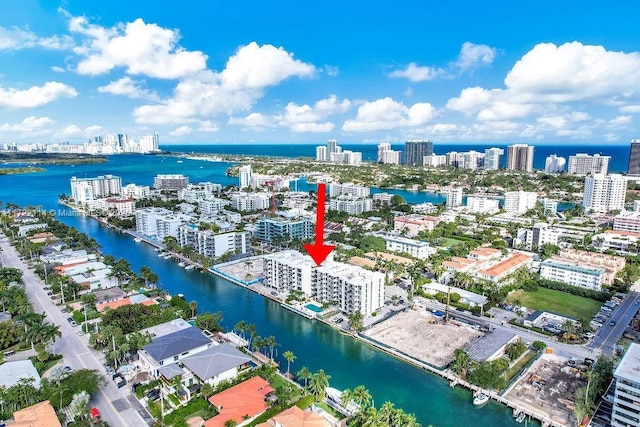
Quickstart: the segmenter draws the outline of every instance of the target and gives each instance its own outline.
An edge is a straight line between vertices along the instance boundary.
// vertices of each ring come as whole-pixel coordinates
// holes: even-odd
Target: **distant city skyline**
[[[163,135],[162,144],[204,143],[320,143],[333,138],[344,144],[429,140],[438,143],[541,144],[624,144],[640,135],[640,33],[631,31],[640,12],[638,2],[618,2],[605,6],[596,1],[538,2],[532,5],[501,1],[488,6],[467,0],[433,6],[416,0],[396,4],[375,0],[365,7],[332,1],[309,5],[285,0],[274,4],[251,0],[220,4],[202,1],[180,8],[172,2],[84,2],[68,0],[61,3],[29,0],[4,3],[0,21],[0,59],[3,65],[0,80],[0,143],[83,143],[97,134]]]

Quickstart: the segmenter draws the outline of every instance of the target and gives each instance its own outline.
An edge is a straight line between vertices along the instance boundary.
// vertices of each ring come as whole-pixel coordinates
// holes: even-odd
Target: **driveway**
[[[80,327],[72,327],[66,319],[68,315],[61,312],[44,290],[42,280],[34,274],[20,258],[15,250],[8,242],[6,236],[0,233],[0,248],[2,248],[2,261],[4,266],[17,268],[23,271],[23,279],[27,295],[33,306],[35,312],[45,313],[48,321],[60,326],[62,337],[57,339],[52,348],[53,352],[63,355],[64,364],[74,369],[92,369],[104,374],[103,361],[102,357],[88,347],[86,336],[80,337],[76,335]],[[118,389],[113,381],[106,379],[106,384],[102,386],[98,392],[93,395],[92,405],[98,408],[104,421],[113,426],[145,427],[149,425],[130,404],[128,399],[130,395],[129,388]],[[124,401],[128,404],[119,409],[113,406],[115,401]]]

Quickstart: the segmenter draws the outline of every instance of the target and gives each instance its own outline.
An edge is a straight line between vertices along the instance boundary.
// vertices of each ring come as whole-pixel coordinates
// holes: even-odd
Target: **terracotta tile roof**
[[[312,411],[304,411],[296,406],[293,406],[268,420],[267,422],[260,424],[256,427],[331,427],[330,423],[317,413]]]
[[[98,312],[102,312],[108,308],[113,309],[115,309],[122,306],[129,305],[131,304],[131,300],[127,297],[121,299],[108,302],[102,303],[96,305],[96,309]]]
[[[501,251],[497,249],[488,247],[479,247],[474,250],[470,253],[475,255],[482,256],[491,256],[496,255],[501,253]]]
[[[62,427],[58,419],[55,411],[48,400],[47,400],[28,407],[13,413],[13,417],[15,421],[11,426],[16,427]]]
[[[89,261],[83,261],[81,262],[74,263],[63,265],[55,266],[54,268],[58,274],[64,273],[66,270],[76,266],[89,263]]]
[[[265,396],[274,391],[267,381],[260,377],[254,377],[239,384],[210,397],[209,402],[217,408],[220,413],[216,416],[209,419],[204,423],[204,427],[223,427],[227,421],[232,420],[238,423],[242,423],[247,415],[251,418],[264,412],[269,407],[265,402]]]
[[[486,269],[479,272],[479,273],[484,275],[496,277],[508,271],[521,264],[530,260],[531,256],[520,253],[516,253],[510,257]]]

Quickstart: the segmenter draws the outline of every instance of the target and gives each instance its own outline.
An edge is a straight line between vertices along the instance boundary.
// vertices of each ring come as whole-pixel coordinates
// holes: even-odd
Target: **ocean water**
[[[320,144],[241,144],[163,145],[159,148],[168,151],[190,153],[194,152],[239,155],[243,154],[276,157],[310,157],[315,158],[315,147]],[[602,144],[575,145],[529,144],[534,146],[534,169],[544,169],[546,157],[553,154],[563,157],[568,161],[568,157],[577,153],[596,154],[611,156],[609,172],[626,172],[629,154],[629,144],[614,145]],[[434,143],[434,154],[445,154],[451,151],[469,151],[473,150],[481,152],[488,148],[495,147],[504,149],[503,168],[506,164],[507,144],[442,144]],[[377,144],[342,144],[343,149],[362,152],[364,160],[373,161],[377,160]],[[392,144],[392,149],[404,151],[404,144]]]

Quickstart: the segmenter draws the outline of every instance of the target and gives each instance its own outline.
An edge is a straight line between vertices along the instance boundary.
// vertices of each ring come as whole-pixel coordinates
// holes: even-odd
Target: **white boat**
[[[522,423],[526,417],[526,414],[523,412],[521,412],[517,417],[515,421],[518,423]]]
[[[167,254],[164,252],[159,252],[157,256],[162,258],[163,257]]]
[[[186,265],[186,263],[184,262],[180,262],[178,265],[181,267],[185,267]]]
[[[138,243],[142,242],[142,239],[137,237],[135,239],[134,237],[134,242]]]
[[[489,401],[490,397],[486,394],[482,392],[477,392],[474,396],[473,403],[474,405],[479,406],[483,405]]]
[[[195,265],[189,265],[185,267],[185,270],[190,270],[195,268]]]

